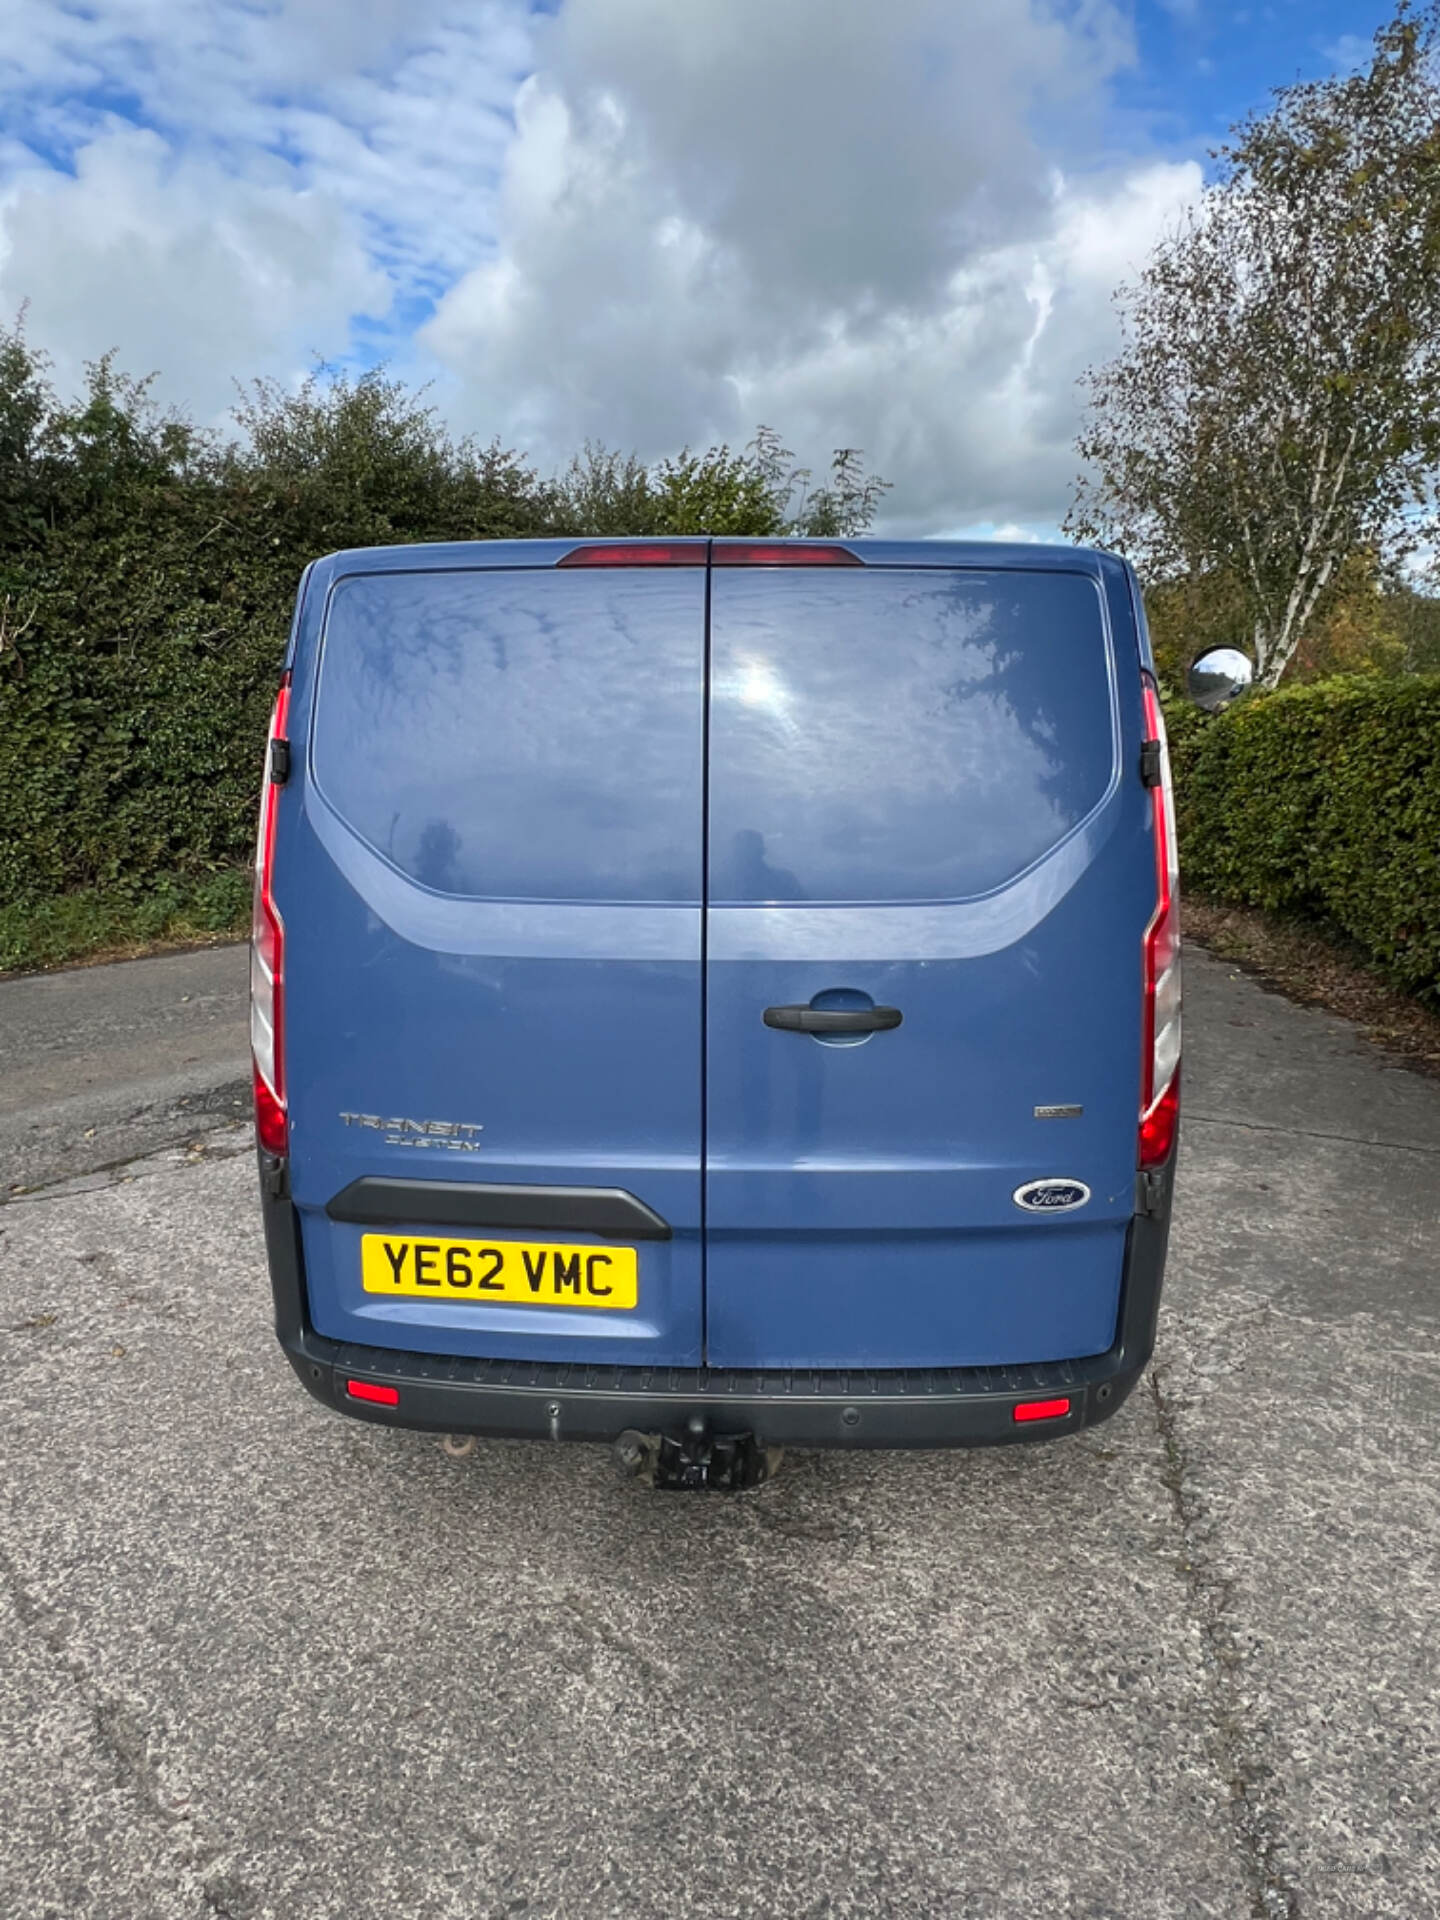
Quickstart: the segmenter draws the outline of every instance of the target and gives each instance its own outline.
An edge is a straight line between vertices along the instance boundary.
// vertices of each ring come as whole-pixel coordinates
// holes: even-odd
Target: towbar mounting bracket
[[[624,1478],[638,1480],[660,1491],[741,1491],[756,1487],[772,1476],[781,1462],[781,1449],[764,1447],[752,1433],[713,1435],[707,1431],[704,1419],[694,1415],[680,1434],[644,1433],[629,1429],[618,1437],[612,1451],[617,1470]]]

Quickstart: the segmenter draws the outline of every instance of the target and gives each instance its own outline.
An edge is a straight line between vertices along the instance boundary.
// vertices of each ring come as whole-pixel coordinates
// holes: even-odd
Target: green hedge
[[[249,928],[251,876],[243,867],[195,877],[172,875],[151,877],[143,889],[85,888],[36,902],[0,904],[0,972],[51,967],[84,956],[109,953],[119,957],[159,944],[189,944],[242,933]]]
[[[1183,872],[1186,883],[1221,902],[1316,913],[1350,934],[1402,987],[1440,1001],[1440,676],[1403,679],[1347,676],[1248,697],[1224,714],[1209,717],[1179,706],[1169,714]]]
[[[225,897],[251,856],[265,727],[278,679],[295,592],[305,560],[336,547],[428,538],[478,538],[542,532],[550,506],[531,476],[508,455],[452,443],[418,403],[380,376],[287,397],[266,391],[244,414],[250,444],[222,444],[150,407],[142,387],[99,365],[75,408],[63,407],[45,383],[43,366],[17,335],[0,333],[0,909],[18,926],[29,908],[51,928],[117,919],[138,928],[173,920],[181,902]]]
[[[55,394],[46,361],[17,326],[0,326],[0,969],[198,925],[228,913],[252,851],[263,744],[297,583],[309,558],[343,547],[593,532],[862,533],[884,489],[853,451],[837,450],[827,485],[816,488],[767,428],[739,455],[724,446],[646,466],[592,445],[556,480],[543,480],[510,450],[453,437],[423,399],[377,369],[353,379],[316,375],[293,391],[260,382],[235,412],[241,436],[229,440],[154,407],[146,387],[102,359],[73,403]]]

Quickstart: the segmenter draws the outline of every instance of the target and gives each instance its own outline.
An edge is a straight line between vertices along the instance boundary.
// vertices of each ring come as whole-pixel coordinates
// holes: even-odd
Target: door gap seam
[[[711,617],[713,570],[713,540],[707,541],[704,601],[704,635],[702,661],[702,778],[700,964],[700,1190],[699,1197],[700,1239],[700,1365],[708,1366],[708,950],[710,797]]]

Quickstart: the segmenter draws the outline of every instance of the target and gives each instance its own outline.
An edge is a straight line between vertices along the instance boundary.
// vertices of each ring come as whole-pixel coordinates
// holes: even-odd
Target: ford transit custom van
[[[302,581],[268,746],[256,868],[252,1019],[260,1177],[278,1336],[302,1383],[328,1406],[365,1420],[444,1432],[620,1441],[621,1458],[669,1484],[747,1484],[781,1446],[929,1447],[1053,1438],[1107,1417],[1133,1386],[1152,1350],[1169,1219],[1181,1073],[1177,864],[1164,732],[1139,592],[1121,559],[1067,546],[697,540],[499,542],[344,551],[313,563]]]

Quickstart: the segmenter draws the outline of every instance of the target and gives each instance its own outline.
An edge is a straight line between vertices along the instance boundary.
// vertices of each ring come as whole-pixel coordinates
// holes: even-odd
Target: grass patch
[[[160,948],[199,944],[244,934],[249,926],[251,883],[249,871],[241,868],[199,876],[166,876],[142,890],[91,888],[35,902],[15,903],[0,907],[0,972],[26,971],[70,963],[134,957]]]

